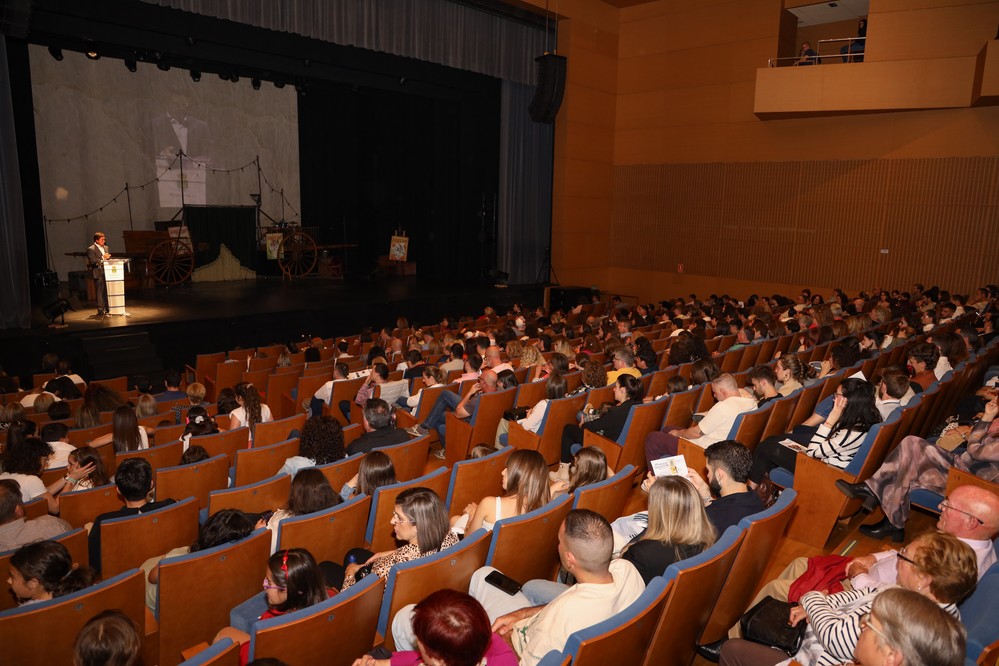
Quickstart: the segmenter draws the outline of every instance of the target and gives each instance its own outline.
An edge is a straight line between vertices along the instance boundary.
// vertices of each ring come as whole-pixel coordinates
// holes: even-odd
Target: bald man
[[[502,361],[502,355],[500,347],[496,345],[490,345],[485,352],[484,363],[487,367],[492,369],[497,375],[504,370],[509,370],[514,371],[513,366],[509,363]]]

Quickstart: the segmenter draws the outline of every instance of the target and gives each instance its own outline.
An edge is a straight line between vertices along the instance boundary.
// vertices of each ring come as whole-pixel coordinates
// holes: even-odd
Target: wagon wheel
[[[148,261],[150,271],[157,282],[161,284],[172,285],[178,285],[188,281],[194,269],[194,256],[191,246],[185,241],[177,239],[163,240],[155,245],[150,252]]]
[[[293,232],[284,237],[279,247],[278,256],[278,261],[283,274],[290,279],[306,276],[312,272],[316,266],[318,252],[316,243],[311,236],[302,232]]]

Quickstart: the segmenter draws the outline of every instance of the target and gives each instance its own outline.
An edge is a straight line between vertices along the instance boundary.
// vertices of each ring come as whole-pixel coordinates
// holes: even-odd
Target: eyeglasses
[[[922,568],[918,563],[909,557],[905,553],[907,548],[903,547],[896,554],[898,558],[904,561],[917,568]]]
[[[950,502],[949,497],[945,497],[944,500],[939,503],[938,508],[942,511],[946,509],[957,512],[970,517],[977,521],[980,525],[984,525],[984,520],[981,519],[973,514],[957,508]]]
[[[394,513],[393,514],[389,522],[393,524],[398,524],[407,523],[414,524],[412,521],[404,517],[401,517]]]
[[[280,590],[286,590],[287,588],[285,587],[273,585],[268,577],[264,577],[262,587],[265,590],[271,589]]]
[[[871,613],[865,613],[860,619],[860,627],[862,631],[868,629],[887,642],[889,640],[886,634],[882,630],[878,629],[871,623],[872,615]]]

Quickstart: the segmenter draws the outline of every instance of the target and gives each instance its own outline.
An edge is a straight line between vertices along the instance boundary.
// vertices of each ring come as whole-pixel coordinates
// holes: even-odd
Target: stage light
[[[157,64],[157,68],[160,70],[165,72],[170,70],[171,66],[168,64],[161,62]]]
[[[230,72],[229,76],[229,80],[235,83],[238,82],[240,77],[234,72]]]
[[[307,95],[308,91],[308,85],[304,83],[296,84],[295,87],[296,91],[301,95]]]
[[[135,59],[127,58],[123,60],[126,67],[129,71],[133,73],[137,71],[137,62]]]
[[[89,50],[91,51],[86,52],[86,57],[89,59],[93,60],[97,60],[101,57],[99,53],[93,50]]]
[[[201,76],[202,76],[201,72],[197,70],[190,70],[190,75],[191,79],[195,82],[199,82],[201,80]]]
[[[259,78],[254,77],[251,81],[252,88],[255,90],[259,90],[261,87],[261,82]]]
[[[197,39],[193,37],[189,36],[188,36],[186,37],[185,38],[185,42],[190,46],[195,46],[197,43]]]
[[[277,81],[277,80],[273,82],[274,87],[280,89],[285,87],[285,83],[282,81]]]
[[[61,61],[65,58],[62,51],[61,48],[49,46],[48,50],[51,56],[57,61]]]

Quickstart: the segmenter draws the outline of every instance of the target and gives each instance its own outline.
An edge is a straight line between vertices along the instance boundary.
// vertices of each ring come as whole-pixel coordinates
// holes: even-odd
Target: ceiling
[[[796,7],[788,7],[788,11],[798,16],[798,27],[817,25],[862,18],[868,16],[869,0],[835,0],[831,2],[825,2]]]

